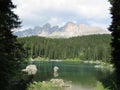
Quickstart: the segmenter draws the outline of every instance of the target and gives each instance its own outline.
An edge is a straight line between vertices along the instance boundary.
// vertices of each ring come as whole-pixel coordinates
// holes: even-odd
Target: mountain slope
[[[24,56],[28,57],[37,58],[35,57],[40,57],[52,59],[59,59],[61,60],[71,58],[71,59],[78,58],[82,60],[99,60],[106,61],[110,59],[110,48],[111,36],[108,34],[103,34],[101,35],[93,35],[81,36],[69,38],[48,38],[35,36],[20,38],[18,38],[18,41],[23,44],[24,42],[24,49],[25,51]]]
[[[109,34],[110,32],[99,27],[87,26],[89,25],[82,24],[78,25],[74,23],[70,22],[67,23],[67,24],[62,27],[56,26],[52,26],[48,23],[42,26],[43,27],[38,27],[38,26],[33,29],[29,29],[22,31],[21,31],[16,32],[12,33],[20,37],[32,36],[36,36],[49,37],[60,37],[67,38],[77,36],[89,35],[96,34]]]

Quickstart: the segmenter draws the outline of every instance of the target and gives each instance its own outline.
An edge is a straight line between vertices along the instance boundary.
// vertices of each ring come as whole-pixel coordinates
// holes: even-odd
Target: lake
[[[65,82],[71,85],[71,88],[67,90],[93,90],[93,89],[95,86],[98,80],[100,80],[106,78],[111,72],[109,70],[97,68],[93,67],[96,65],[94,64],[86,63],[70,61],[64,62],[66,61],[36,61],[31,64],[36,64],[38,69],[38,71],[34,78],[35,81],[49,81],[51,79],[63,79],[64,81]],[[58,73],[55,75],[53,68],[56,66],[59,67]]]

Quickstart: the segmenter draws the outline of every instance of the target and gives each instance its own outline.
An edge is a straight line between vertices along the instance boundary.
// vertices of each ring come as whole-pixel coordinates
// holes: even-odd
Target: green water
[[[72,89],[69,90],[93,90],[94,86],[95,87],[97,79],[98,80],[103,79],[107,77],[110,73],[108,70],[96,68],[95,69],[94,64],[91,64],[87,63],[87,64],[79,62],[60,62],[50,61],[52,62],[48,61],[43,61],[39,62],[35,62],[32,64],[36,64],[38,69],[38,71],[34,78],[35,81],[46,81],[51,79],[54,78],[58,78],[62,79],[66,82],[70,82],[71,86],[72,84]],[[55,77],[54,76],[53,72],[54,73],[53,69],[55,65],[56,66],[59,67],[58,74],[58,75],[59,76]]]

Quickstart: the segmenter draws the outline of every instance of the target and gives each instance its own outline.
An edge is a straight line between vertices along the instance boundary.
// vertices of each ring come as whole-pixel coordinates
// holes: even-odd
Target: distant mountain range
[[[69,22],[62,27],[56,26],[52,26],[48,23],[44,25],[41,27],[38,26],[33,29],[28,29],[21,31],[17,31],[12,34],[19,36],[18,37],[34,36],[50,37],[55,38],[66,38],[78,36],[88,35],[95,34],[110,34],[110,32],[99,27],[87,26],[89,25],[82,24],[78,25],[72,22]]]

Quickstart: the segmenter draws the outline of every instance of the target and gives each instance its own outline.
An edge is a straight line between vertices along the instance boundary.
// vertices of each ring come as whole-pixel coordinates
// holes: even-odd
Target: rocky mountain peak
[[[109,34],[110,32],[99,27],[95,27],[83,24],[78,25],[72,22],[70,22],[66,23],[63,27],[55,26],[50,26],[52,25],[48,23],[40,27],[38,26],[33,29],[29,30],[28,29],[23,31],[14,32],[14,34],[20,37],[29,36],[35,35],[39,36],[48,37],[60,37],[67,38],[77,36],[87,35],[96,34]]]

